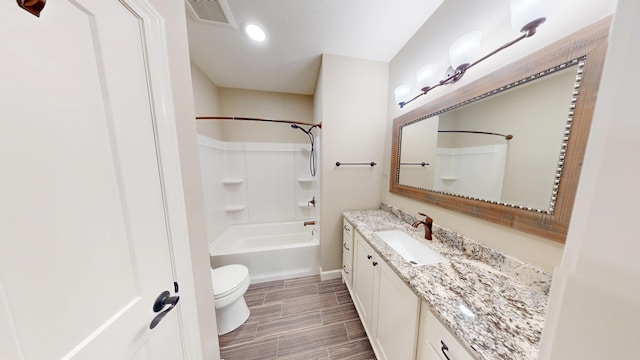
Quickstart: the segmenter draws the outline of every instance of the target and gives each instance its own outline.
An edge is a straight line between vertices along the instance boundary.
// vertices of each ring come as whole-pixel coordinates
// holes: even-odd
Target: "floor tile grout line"
[[[314,324],[316,325],[311,325],[296,329],[289,330],[277,333],[277,335],[273,335],[278,337],[278,338],[282,336],[289,335],[296,332],[301,331],[309,330],[315,327],[319,328],[325,326],[322,324]],[[259,341],[268,339],[268,337],[263,337],[265,338],[256,338],[251,341]]]
[[[313,354],[321,353],[323,358],[330,359],[329,348],[344,346],[351,343],[368,340],[364,338],[352,339],[347,328],[347,323],[357,319],[345,319],[328,324],[324,323],[326,319],[331,319],[330,312],[334,309],[348,306],[351,302],[340,303],[338,294],[344,299],[346,288],[341,288],[337,282],[327,281],[329,282],[318,281],[310,277],[307,281],[296,282],[295,279],[290,282],[286,280],[279,284],[271,284],[272,288],[263,286],[271,291],[258,291],[250,295],[255,299],[263,298],[262,304],[256,304],[249,309],[279,305],[280,312],[269,315],[268,309],[262,318],[254,319],[256,328],[252,331],[251,338],[246,338],[239,343],[235,344],[231,342],[220,350],[231,349],[235,351],[245,346],[262,343],[270,343],[276,346],[276,355],[277,359],[283,359],[280,355],[283,336],[288,336],[298,331],[310,331],[314,328],[319,328],[341,324],[347,336],[339,339],[341,341],[312,350],[302,349],[295,353],[286,354],[284,359],[298,357],[306,353]],[[312,312],[319,312],[320,324],[309,324],[300,328],[271,333],[267,331],[268,335],[258,338],[258,326],[282,319],[288,316],[304,315]],[[308,287],[315,290],[315,294],[306,294],[300,297],[286,298],[265,304],[268,293],[272,291],[293,290],[299,287]],[[322,297],[327,295],[326,301],[333,304],[326,305],[325,301],[315,304],[325,307],[307,309],[303,302],[296,307],[305,311],[285,315],[285,301],[295,307],[296,302]],[[351,331],[360,331],[354,325],[350,325]],[[335,311],[338,316],[341,311]],[[288,327],[285,322],[284,328]],[[291,286],[292,282],[296,286]]]

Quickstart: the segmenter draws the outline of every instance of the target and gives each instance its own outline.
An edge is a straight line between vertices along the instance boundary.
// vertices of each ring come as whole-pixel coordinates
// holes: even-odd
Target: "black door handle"
[[[162,310],[166,305],[176,305],[179,300],[179,296],[170,296],[170,295],[169,291],[164,291],[157,297],[154,303],[153,307],[153,311],[157,313],[158,312]]]
[[[164,309],[166,305],[171,305],[155,317],[152,321],[150,325],[150,329],[154,329],[166,315],[169,312],[176,306],[180,299],[180,296],[170,296],[169,291],[164,291],[157,297],[154,303],[153,307],[153,311],[157,313]]]

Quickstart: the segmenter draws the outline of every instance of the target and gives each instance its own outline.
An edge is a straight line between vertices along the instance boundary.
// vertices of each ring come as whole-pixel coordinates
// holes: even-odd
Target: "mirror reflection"
[[[518,86],[508,86],[509,90],[500,89],[490,96],[481,96],[481,100],[467,102],[462,106],[457,105],[443,111],[407,124],[400,129],[400,148],[398,176],[398,184],[420,189],[467,197],[552,213],[562,168],[562,154],[566,144],[571,117],[572,106],[577,96],[577,72],[579,65],[568,66],[562,65],[538,75],[537,79],[526,79],[517,82]]]

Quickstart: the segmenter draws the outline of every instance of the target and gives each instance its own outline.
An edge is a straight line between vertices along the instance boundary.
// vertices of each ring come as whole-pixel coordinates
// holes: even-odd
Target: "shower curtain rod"
[[[475,134],[494,135],[503,137],[507,140],[509,140],[513,139],[513,135],[510,134],[506,135],[498,133],[489,132],[477,131],[456,130],[438,130],[438,132],[449,133],[466,133]]]
[[[212,116],[198,116],[195,120],[239,120],[254,121],[271,122],[292,124],[301,125],[314,126],[322,129],[322,123],[315,124],[311,123],[296,121],[289,120],[271,119],[258,118],[240,117]]]

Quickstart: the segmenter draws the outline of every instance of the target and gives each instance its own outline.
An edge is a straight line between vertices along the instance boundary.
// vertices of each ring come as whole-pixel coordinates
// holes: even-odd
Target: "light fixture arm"
[[[457,67],[455,70],[450,68],[445,78],[433,86],[427,86],[422,88],[420,93],[412,98],[405,102],[401,102],[398,104],[401,108],[434,89],[443,85],[451,84],[456,82],[465,74],[467,70],[488,58],[505,49],[519,42],[524,39],[532,36],[536,33],[538,26],[545,22],[546,18],[542,17],[532,21],[525,25],[521,30],[521,35],[515,39],[505,44],[472,63],[470,64],[463,64]]]

